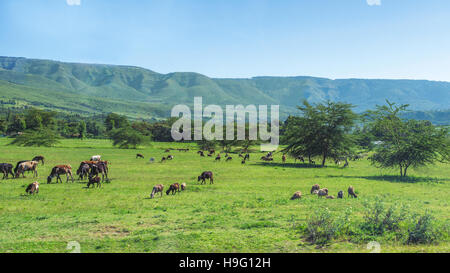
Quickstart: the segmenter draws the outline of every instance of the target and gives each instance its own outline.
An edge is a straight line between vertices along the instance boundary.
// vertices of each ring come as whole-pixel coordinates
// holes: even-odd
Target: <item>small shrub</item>
[[[408,244],[430,244],[436,241],[440,236],[439,229],[435,227],[434,221],[434,217],[427,211],[424,215],[416,217],[412,227],[408,228],[408,238],[406,242]]]
[[[377,198],[374,204],[366,204],[366,211],[364,217],[364,221],[361,228],[365,231],[368,231],[370,235],[382,235],[386,232],[395,232],[399,231],[401,223],[408,218],[408,209],[405,205],[399,206],[395,204],[390,207],[386,210],[384,202],[381,199]]]
[[[307,221],[307,226],[305,232],[307,236],[307,240],[312,243],[317,245],[322,246],[329,244],[336,234],[337,230],[337,226],[330,213],[328,209],[325,209],[316,211]]]

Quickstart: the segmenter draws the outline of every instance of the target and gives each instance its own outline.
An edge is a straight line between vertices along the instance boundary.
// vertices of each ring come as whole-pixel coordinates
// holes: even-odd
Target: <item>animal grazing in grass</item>
[[[311,192],[312,195],[313,193],[313,192],[317,190],[317,191],[320,190],[320,186],[318,184],[314,184],[316,185],[313,185],[310,192]]]
[[[24,179],[25,177],[24,175],[25,171],[32,171],[33,173],[33,177],[38,177],[37,166],[38,166],[38,162],[36,161],[28,161],[20,163],[17,167],[17,169],[15,175],[17,179],[21,173]]]
[[[168,196],[171,192],[173,196],[174,195],[178,192],[179,194],[180,190],[180,185],[179,183],[175,183],[171,185],[170,185],[169,189],[166,192],[166,193]]]
[[[101,155],[95,155],[91,157],[90,161],[100,161],[101,159]]]
[[[10,173],[13,179],[15,176],[13,172],[14,165],[7,163],[1,163],[0,166],[0,170],[3,174],[3,178],[1,179],[9,178],[9,175]]]
[[[213,149],[211,149],[210,148],[209,153],[213,155],[214,154],[217,152]]]
[[[170,155],[168,155],[167,158],[167,160],[173,160],[174,158],[174,156]]]
[[[343,199],[344,193],[343,191],[339,191],[338,194],[337,198],[339,199]]]
[[[170,149],[166,149],[165,152],[166,153],[170,152],[172,150]]]
[[[331,195],[326,197],[328,199],[335,199],[335,197]]]
[[[89,175],[89,179],[87,184],[87,188],[90,188],[90,186],[96,184],[97,188],[100,187],[101,187],[101,180],[99,176],[95,176],[95,177],[91,175]]]
[[[301,191],[298,191],[295,193],[294,194],[291,198],[291,200],[301,199],[301,195],[302,195]]]
[[[156,162],[155,161],[155,158],[151,157],[153,158],[150,158],[149,162],[152,163]]]
[[[230,157],[227,157],[226,161],[228,162],[229,161],[233,159],[233,158],[229,156]]]
[[[261,160],[266,161],[273,161],[273,158],[267,157],[268,156],[265,156],[261,157]]]
[[[348,195],[349,197],[352,196],[352,198],[357,198],[357,194],[356,196],[354,188],[355,187],[351,186],[348,188]]]
[[[286,161],[286,155],[283,154],[282,158],[282,162],[285,163]]]
[[[166,157],[162,157],[161,162],[162,163],[166,161]]]
[[[104,182],[106,180],[107,183],[109,181],[108,174],[108,170],[107,163],[102,161],[100,161],[91,166],[91,175],[94,176],[99,176],[101,173],[102,177],[102,182]]]
[[[295,162],[298,160],[303,162],[301,163],[305,163],[304,157],[300,156],[296,156],[295,158]]]
[[[206,179],[209,179],[210,180],[210,184],[213,184],[213,173],[210,171],[206,171],[204,172],[199,176],[198,177],[198,181],[200,181],[201,179],[202,183],[200,184],[204,184],[206,183]]]
[[[45,160],[44,156],[36,156],[31,160],[34,161],[41,162],[43,166],[44,165],[45,165],[44,159]]]
[[[205,156],[203,151],[198,151],[198,154],[202,157],[204,157]]]
[[[137,154],[136,155],[136,159],[138,159],[139,158],[144,159],[144,155],[143,155],[139,153]]]
[[[92,166],[86,163],[81,163],[80,166],[77,171],[77,175],[79,176],[79,180],[85,180],[83,179],[88,178],[91,167]]]
[[[181,186],[181,190],[184,191],[185,191],[187,186],[186,183],[182,183]]]
[[[221,159],[221,157],[220,153],[216,156],[215,161],[220,161]]]
[[[74,179],[72,173],[72,167],[69,165],[58,165],[53,168],[50,174],[47,179],[47,183],[50,184],[55,176],[57,177],[57,184],[59,180],[62,184],[62,180],[60,176],[61,175],[65,174],[67,178],[66,180],[66,184],[69,180],[69,175],[71,178],[73,183],[74,181]]]
[[[206,156],[211,157],[213,156],[213,154],[209,154]]]
[[[164,186],[162,184],[158,184],[154,186],[150,196],[152,200],[154,198],[155,194],[160,193],[162,198]]]
[[[40,185],[37,181],[35,182],[34,182],[28,185],[26,189],[26,193],[30,194],[30,195],[34,194],[38,194],[39,192],[39,185]]]
[[[326,195],[328,195],[328,191],[325,191],[325,189],[320,189],[318,192],[318,197],[328,196]]]

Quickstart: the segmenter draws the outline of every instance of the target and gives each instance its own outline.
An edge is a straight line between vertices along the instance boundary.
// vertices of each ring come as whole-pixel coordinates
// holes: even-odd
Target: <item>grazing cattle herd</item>
[[[94,155],[87,161],[81,162],[76,172],[79,182],[88,179],[86,188],[93,186],[100,188],[103,182],[109,182],[108,174],[110,162],[106,161],[102,161],[100,155]],[[0,163],[0,170],[3,174],[3,179],[15,178],[25,177],[25,172],[33,172],[33,178],[38,177],[37,167],[40,163],[44,165],[44,156],[37,156],[30,160],[18,161],[14,169],[12,164],[6,163]],[[60,175],[66,175],[66,184],[70,179],[73,184],[74,180],[71,164],[53,166],[50,174],[47,178],[47,184],[51,183],[56,176],[56,183],[63,183]],[[329,195],[328,188],[322,188],[317,184],[312,186],[310,191],[311,195],[317,195],[319,198],[324,197],[328,199],[335,199],[334,195]],[[175,183],[170,185],[166,193],[174,195],[186,190],[187,186],[186,183]],[[198,182],[202,185],[206,184],[207,179],[210,185],[214,184],[214,176],[212,171],[204,171],[198,178]],[[31,195],[39,193],[39,182],[30,183],[26,189],[26,193]],[[163,195],[164,185],[158,184],[153,187],[150,197],[152,199],[159,193],[162,198]],[[274,160],[272,151],[261,157],[261,161],[269,162]],[[251,159],[249,153],[244,154],[240,153],[238,157],[243,158],[241,163],[244,164]],[[348,159],[345,157],[335,159],[335,163],[339,165],[343,162],[345,162],[344,168],[348,166]],[[348,191],[348,197],[357,198],[355,190],[353,186],[349,186]],[[294,200],[302,198],[302,192],[298,191],[289,199]],[[173,155],[162,157],[161,163],[174,159]],[[361,154],[349,159],[356,160],[367,157],[367,154]],[[175,150],[188,153],[189,149],[166,149],[165,152],[169,152]],[[337,193],[337,199],[344,199],[344,193],[342,190]],[[216,154],[216,150],[210,149],[207,156],[211,157]],[[145,158],[143,154],[137,153],[135,159]],[[227,162],[233,159],[227,152],[225,156]],[[299,160],[305,162],[304,158],[300,156],[294,157],[295,161]],[[214,161],[220,161],[222,157],[219,152]],[[283,163],[286,163],[287,158],[284,153],[281,159]],[[196,152],[202,157],[206,156],[203,151]],[[150,158],[150,162],[154,163],[154,158]]]

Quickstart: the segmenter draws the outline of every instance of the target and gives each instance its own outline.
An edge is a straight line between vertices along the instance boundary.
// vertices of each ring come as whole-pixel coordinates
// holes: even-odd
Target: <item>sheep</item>
[[[232,157],[228,156],[226,160],[227,162],[233,159]]]
[[[292,195],[291,200],[301,199],[301,195],[302,195],[301,191],[296,191],[298,192],[295,192],[293,196]]]
[[[30,194],[30,195],[39,193],[39,184],[37,181],[32,183],[26,188],[26,193]]]
[[[181,186],[181,190],[184,191],[185,191],[187,186],[186,183],[182,183]]]
[[[161,193],[161,196],[162,198],[164,186],[162,184],[158,184],[154,186],[151,194],[150,198],[153,199],[155,194],[160,193]]]
[[[318,184],[314,184],[316,185],[313,185],[310,192],[311,192],[312,195],[313,193],[313,192],[317,190],[317,191],[320,190],[320,186]]]
[[[174,156],[170,155],[168,155],[167,158],[167,160],[173,160],[174,158]]]
[[[343,191],[339,191],[338,194],[337,198],[340,199],[342,199],[344,195],[344,192]]]
[[[326,195],[328,195],[328,191],[327,191],[324,189],[320,189],[318,192],[318,197],[328,196]]]
[[[355,193],[353,185],[352,187],[351,185],[348,189],[348,196],[352,196],[353,198],[357,198],[357,195]]]
[[[140,158],[144,159],[144,155],[143,155],[139,153],[137,154],[136,155],[136,159]]]

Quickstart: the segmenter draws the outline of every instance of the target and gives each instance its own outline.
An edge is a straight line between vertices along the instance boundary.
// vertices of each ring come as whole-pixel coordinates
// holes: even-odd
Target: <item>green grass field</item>
[[[107,140],[64,140],[55,148],[28,148],[5,145],[11,140],[0,138],[0,161],[14,164],[20,160],[30,159],[37,155],[43,155],[47,158],[45,166],[39,166],[40,193],[35,196],[25,196],[25,186],[34,181],[30,173],[26,179],[12,179],[0,181],[0,252],[70,252],[66,248],[68,241],[80,242],[81,252],[369,252],[366,241],[342,236],[321,249],[306,241],[301,228],[314,211],[328,208],[333,216],[338,217],[351,208],[350,223],[363,222],[364,203],[380,198],[387,204],[404,204],[410,206],[411,212],[422,213],[429,209],[440,224],[449,225],[450,168],[446,165],[437,165],[410,171],[410,179],[402,182],[395,177],[397,171],[380,170],[373,167],[365,160],[350,163],[350,168],[342,169],[330,163],[328,168],[309,168],[290,159],[283,165],[280,154],[276,154],[274,163],[263,164],[259,159],[262,153],[256,152],[251,155],[251,161],[243,166],[236,153],[232,162],[216,162],[211,158],[198,156],[194,144],[155,143],[150,147],[133,150],[115,149]],[[85,189],[85,184],[80,182],[47,185],[46,178],[55,164],[71,164],[75,171],[81,161],[97,154],[111,162],[110,169],[111,184],[104,183],[101,189]],[[387,235],[376,239],[381,243],[381,252],[450,252],[448,233],[445,239],[430,245],[407,245]],[[356,199],[333,200],[321,199],[308,193],[314,183],[328,188],[333,196],[353,185],[360,196]],[[178,195],[148,199],[153,186],[159,182],[167,187],[174,182],[187,182],[187,190]],[[172,162],[150,164],[147,158],[154,157],[159,161],[167,147],[180,148],[192,148],[188,153],[172,151],[175,158]],[[196,178],[204,170],[214,171],[215,185],[199,185]],[[304,194],[301,200],[289,201],[291,195],[299,189]],[[145,160],[134,158],[138,151],[146,156]]]

